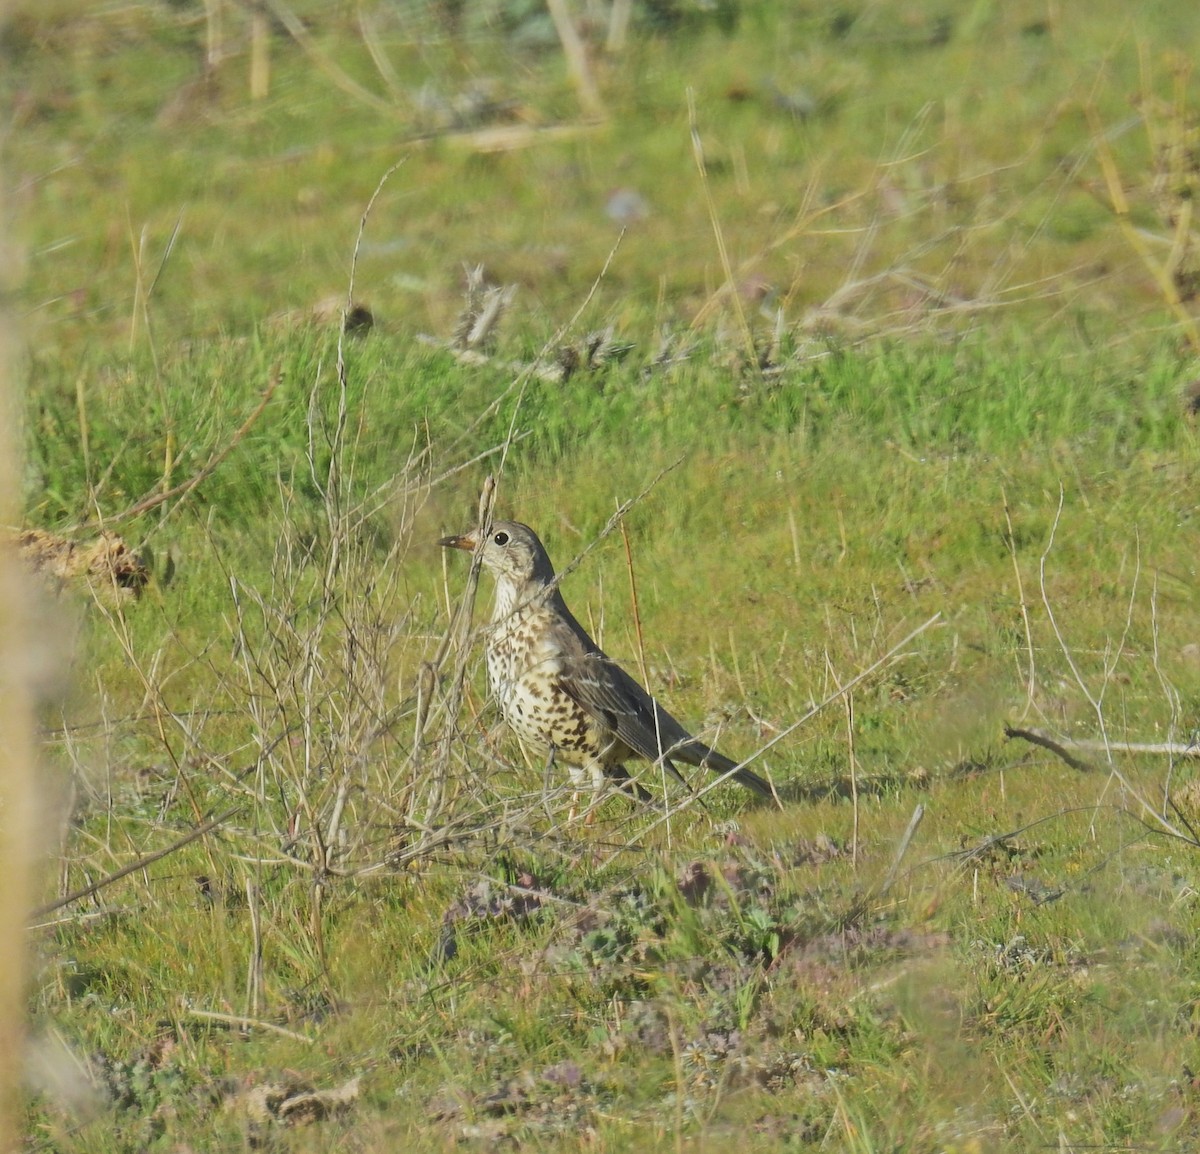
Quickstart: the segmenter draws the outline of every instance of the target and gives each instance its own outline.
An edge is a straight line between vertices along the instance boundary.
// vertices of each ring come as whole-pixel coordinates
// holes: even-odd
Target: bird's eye
[[[494,543],[500,546],[506,545],[509,541],[509,535],[503,531],[499,531],[493,536]]]

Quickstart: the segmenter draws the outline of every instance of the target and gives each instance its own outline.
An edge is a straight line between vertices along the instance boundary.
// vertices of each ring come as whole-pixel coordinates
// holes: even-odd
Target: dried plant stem
[[[1099,691],[1095,693],[1089,688],[1059,627],[1048,592],[1046,574],[1047,561],[1052,551],[1065,504],[1065,490],[1060,486],[1059,501],[1049,538],[1040,560],[1039,572],[1042,601],[1054,634],[1075,681],[1096,715],[1101,734],[1107,744],[1107,729],[1103,709],[1103,699],[1124,646],[1131,625],[1133,607],[1140,570],[1140,554],[1138,558],[1131,590],[1129,608],[1122,637],[1112,658],[1105,663]]]
[[[1176,318],[1193,351],[1200,354],[1200,328],[1183,303],[1173,278],[1171,258],[1164,262],[1156,260],[1141,232],[1133,222],[1121,175],[1095,105],[1088,104],[1087,113],[1093,136],[1094,145],[1109,197],[1109,205],[1117,219],[1124,237],[1154,278],[1164,301]],[[1175,242],[1172,247],[1172,255],[1176,251],[1180,234],[1177,226]]]
[[[1075,756],[1070,751],[1070,747],[1079,748],[1076,743],[1058,740],[1042,730],[1017,728],[1006,726],[1004,732],[1008,739],[1021,739],[1044,748],[1053,753],[1072,768],[1084,772],[1096,772],[1099,768],[1091,763]],[[1100,752],[1109,753],[1111,748],[1107,743],[1094,743]]]
[[[706,206],[717,246],[723,274],[725,287],[733,304],[738,324],[744,343],[749,366],[757,364],[757,355],[752,334],[740,295],[737,291],[733,270],[708,178],[702,139],[699,130],[694,88],[686,90],[693,155],[699,174]]]
[[[418,791],[414,790],[407,819],[413,823],[419,814],[434,815],[439,813],[447,800],[449,784],[447,774],[451,744],[456,736],[465,690],[466,674],[470,656],[469,633],[482,562],[482,550],[490,530],[497,486],[494,475],[488,474],[481,491],[477,514],[477,547],[473,555],[462,600],[431,664],[436,674],[452,651],[456,657],[441,709],[445,722],[433,765],[433,773],[428,778],[419,808],[417,804]]]
[[[850,771],[852,802],[852,830],[851,857],[852,865],[857,866],[857,859],[859,844],[860,812],[858,784],[858,766],[855,745],[855,737],[853,693],[848,691],[844,697],[847,733],[847,748]]]
[[[499,448],[500,460],[496,475],[502,475],[510,447],[525,435],[516,428],[525,394],[531,380],[536,374],[536,366],[549,351],[555,348],[574,327],[594,298],[620,248],[626,230],[622,230],[611,248],[601,269],[591,285],[587,294],[571,318],[546,341],[534,362],[520,369],[512,383],[503,390],[463,429],[460,443],[464,443],[516,393],[516,400],[506,436]],[[445,446],[445,453],[454,453],[456,442]]]
[[[625,551],[630,588],[631,605],[634,618],[635,632],[637,643],[639,668],[643,684],[649,689],[649,678],[645,655],[644,640],[631,547],[626,524],[622,519],[620,526]]]
[[[1088,685],[1060,628],[1053,609],[1047,586],[1046,568],[1061,520],[1065,501],[1065,491],[1060,488],[1059,502],[1048,540],[1040,561],[1039,576],[1042,601],[1056,640],[1076,684],[1096,715],[1101,740],[1098,747],[1105,757],[1105,769],[1135,803],[1140,812],[1138,820],[1168,835],[1184,841],[1193,841],[1190,835],[1168,820],[1164,812],[1152,804],[1128,778],[1112,758],[1114,743],[1109,739],[1104,711],[1104,698],[1131,629],[1137,588],[1141,570],[1140,547],[1137,552],[1126,619],[1120,641],[1106,658],[1101,673],[1099,690],[1093,691]],[[1060,743],[1055,752],[1070,763],[1071,756]]]
[[[51,903],[38,907],[31,911],[30,916],[40,917],[90,896],[132,873],[142,870],[211,832],[242,810],[241,804],[228,809],[216,817],[209,820],[163,849],[144,856],[114,872]]]
[[[367,224],[375,204],[388,180],[403,164],[406,158],[401,158],[389,167],[380,178],[361,215],[351,259],[351,266],[348,280],[346,302],[342,325],[339,330],[337,350],[337,370],[339,381],[345,386],[345,365],[344,354],[345,320],[354,306],[354,293],[357,268],[361,247]]]
[[[311,1045],[315,1042],[313,1038],[270,1022],[234,1015],[188,1007],[184,1011],[185,1016],[199,1020],[218,1022],[234,1026],[242,1030],[253,1028],[277,1034],[284,1037]]]
[[[566,8],[565,0],[545,0],[566,58],[568,71],[575,86],[585,116],[595,119],[603,119],[605,115],[604,105],[591,73],[585,46]]]
[[[846,715],[847,739],[847,750],[852,802],[852,825],[851,856],[852,864],[856,866],[859,840],[859,821],[860,817],[858,783],[858,766],[855,747],[853,692],[846,691],[843,698]],[[826,651],[826,667],[835,685],[842,691],[843,687],[828,653]]]
[[[132,356],[137,340],[139,318],[143,320],[149,333],[149,320],[146,304],[147,297],[144,270],[145,253],[147,240],[147,234],[145,226],[135,238],[132,219],[127,214],[127,224],[134,274],[134,291],[130,318],[128,352]],[[157,369],[157,361],[153,354],[153,340],[150,344],[153,358]]]
[[[251,100],[257,101],[265,99],[269,92],[270,68],[270,31],[266,13],[256,6],[251,13],[250,41],[251,45],[249,83]]]
[[[1007,494],[1002,489],[1002,494],[1010,555],[1012,560],[1026,642],[1028,665],[1026,680],[1026,691],[1027,697],[1023,716],[1027,716],[1034,703],[1036,687],[1036,665],[1032,631],[1019,562],[1017,557],[1015,537]]]
[[[205,66],[210,70],[219,63],[224,54],[223,12],[225,0],[205,0],[206,28],[206,43]]]
[[[213,454],[205,465],[185,481],[167,490],[147,496],[121,512],[103,517],[105,524],[112,524],[132,519],[166,502],[179,498],[180,502],[214,473],[233,450],[245,437],[267,407],[279,384],[280,371],[278,365],[273,371],[259,403],[227,443]]]
[[[246,1010],[248,1017],[257,1018],[259,1014],[263,979],[263,947],[262,943],[259,888],[250,878],[246,878],[245,886],[251,931],[251,947],[247,970],[247,987]]]
[[[401,99],[405,97],[405,89],[400,77],[391,62],[381,41],[372,16],[361,5],[357,7],[356,17],[363,42],[371,56],[372,60],[394,99]]]
[[[898,845],[890,869],[879,890],[880,897],[886,894],[894,883],[901,865],[919,826],[923,819],[925,810],[923,805],[918,804],[914,810],[907,827]]]
[[[642,683],[653,696],[653,691],[646,661],[644,641],[631,546],[625,521],[621,520],[620,527],[625,550],[630,587],[631,602],[637,642],[639,670],[641,674]],[[656,743],[659,749],[663,747],[659,715],[655,710]],[[665,763],[660,762],[659,766],[661,783],[665,793],[667,787],[668,771]],[[668,852],[672,843],[672,828],[669,822],[666,828]]]
[[[621,52],[624,48],[632,10],[632,0],[613,0],[606,43],[606,51],[613,54]]]
[[[1011,739],[1020,739],[1045,748],[1073,767],[1082,771],[1097,771],[1100,767],[1074,757],[1072,751],[1105,753],[1112,752],[1134,755],[1200,758],[1200,745],[1177,742],[1150,742],[1146,743],[1106,741],[1057,737],[1040,728],[1022,728],[1005,726],[1005,736]]]
[[[317,45],[309,34],[303,22],[282,0],[263,0],[271,12],[320,71],[326,75],[338,88],[379,112],[393,114],[397,112],[396,107],[363,87],[332,61]]]
[[[1180,715],[1182,710],[1180,695],[1168,678],[1161,665],[1159,641],[1160,637],[1158,606],[1158,579],[1156,574],[1153,583],[1150,604],[1151,614],[1152,664],[1170,711],[1170,719],[1167,731],[1171,737],[1178,733]],[[1172,741],[1168,743],[1168,748],[1158,751],[1169,756],[1168,771],[1164,778],[1162,808],[1165,813],[1170,804],[1176,757],[1200,756],[1200,749],[1192,742],[1184,746]]]
[[[556,586],[578,567],[590,552],[611,534],[622,522],[626,514],[649,495],[652,490],[670,473],[686,460],[681,456],[658,472],[655,476],[638,494],[621,503],[597,535],[583,550],[556,574],[551,584]]]

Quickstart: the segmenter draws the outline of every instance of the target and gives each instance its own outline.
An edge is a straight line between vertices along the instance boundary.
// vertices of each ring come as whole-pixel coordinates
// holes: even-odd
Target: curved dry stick
[[[237,1027],[246,1033],[251,1027],[275,1033],[281,1036],[310,1045],[315,1044],[316,1039],[265,1020],[236,1015],[204,1010],[188,1006],[182,1011],[185,1016],[206,1021],[212,1021]]]
[[[1044,731],[1037,729],[1027,729],[1005,726],[1004,733],[1008,739],[1021,739],[1046,749],[1053,753],[1071,767],[1082,772],[1100,772],[1099,767],[1081,758],[1074,756],[1065,745],[1052,737]]]
[[[1135,755],[1163,756],[1200,758],[1200,745],[1193,743],[1171,742],[1104,742],[1093,739],[1063,739],[1053,738],[1042,729],[1029,729],[1006,727],[1005,736],[1025,739],[1043,746],[1062,757],[1065,750],[1078,750],[1092,752],[1117,752]],[[1095,768],[1086,764],[1083,768]]]
[[[266,0],[266,6],[317,68],[340,89],[378,112],[398,116],[400,109],[380,98],[358,83],[321,51],[298,16],[281,0]]]

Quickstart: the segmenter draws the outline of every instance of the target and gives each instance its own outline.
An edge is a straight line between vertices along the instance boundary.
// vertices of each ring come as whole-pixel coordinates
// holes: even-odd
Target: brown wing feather
[[[617,737],[638,754],[652,762],[660,759],[675,776],[680,777],[669,759],[675,759],[722,774],[735,770],[737,764],[693,737],[622,668],[598,648],[560,599],[559,612],[571,635],[560,639],[566,663],[562,688],[587,712],[615,730]],[[733,779],[763,796],[773,797],[770,786],[762,779],[743,767],[733,774]]]

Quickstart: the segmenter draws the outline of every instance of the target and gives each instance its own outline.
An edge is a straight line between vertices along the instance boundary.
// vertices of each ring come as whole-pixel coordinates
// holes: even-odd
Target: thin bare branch
[[[1025,740],[1046,748],[1078,770],[1095,771],[1101,768],[1086,762],[1074,763],[1071,759],[1070,751],[1123,753],[1133,755],[1200,758],[1200,746],[1195,743],[1165,742],[1120,742],[1056,737],[1039,728],[1025,728],[1005,727],[1005,737]]]
[[[74,891],[55,901],[38,907],[31,911],[30,917],[42,917],[74,902],[90,896],[132,873],[142,870],[206,835],[240,812],[243,807],[239,804],[212,818],[162,850],[140,857],[135,861],[85,887]]]
[[[1046,749],[1058,757],[1071,767],[1082,772],[1100,772],[1101,768],[1072,754],[1066,745],[1042,730],[1017,728],[1006,726],[1004,732],[1008,739],[1021,739]],[[1097,743],[1101,752],[1109,753],[1111,748],[1107,743]]]

